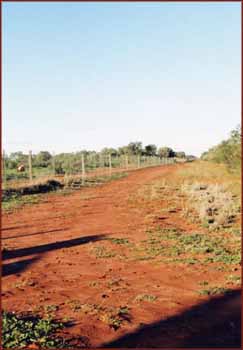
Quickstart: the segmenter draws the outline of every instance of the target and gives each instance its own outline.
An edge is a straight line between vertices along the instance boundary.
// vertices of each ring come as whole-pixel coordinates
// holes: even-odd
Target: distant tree
[[[142,154],[142,142],[132,142],[130,143],[129,143],[127,147],[128,151],[129,154],[133,155],[137,155]]]
[[[47,167],[50,163],[50,159],[51,161],[52,155],[47,151],[42,151],[38,153],[34,158],[34,162],[33,162],[35,166],[40,167]]]
[[[162,158],[170,158],[175,156],[175,152],[173,151],[174,150],[168,147],[163,147],[159,149],[158,152],[159,156]]]
[[[16,159],[12,158],[5,153],[2,156],[2,160],[4,163],[4,167],[8,169],[13,169],[17,168],[18,164],[18,163]]]
[[[14,152],[10,154],[9,159],[12,161],[16,161],[18,163],[23,163],[27,161],[28,159],[28,155],[24,154],[22,153],[24,152]]]
[[[119,147],[118,150],[118,154],[120,155],[124,155],[129,153],[129,151],[128,146],[122,146],[124,147]]]
[[[111,154],[113,156],[117,155],[118,151],[116,149],[112,148],[103,148],[101,151],[101,153],[106,155]]]
[[[219,144],[211,148],[206,152],[201,155],[201,159],[211,161],[218,163],[222,163],[226,164],[229,169],[234,170],[240,170],[241,166],[241,129],[239,125],[237,128],[231,131],[229,139],[223,141]]]
[[[156,156],[157,152],[157,146],[153,144],[148,144],[150,145],[145,146],[144,151],[145,155],[150,156]]]
[[[27,165],[28,163],[28,155],[27,155],[22,152],[14,152],[9,155],[10,156],[5,155],[5,167],[9,169],[16,169],[20,164]]]
[[[180,158],[186,158],[186,156],[185,152],[175,152],[175,157]]]

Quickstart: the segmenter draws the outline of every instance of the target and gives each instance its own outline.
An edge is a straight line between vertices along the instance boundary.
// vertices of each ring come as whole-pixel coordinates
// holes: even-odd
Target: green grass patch
[[[94,247],[92,250],[92,251],[98,259],[99,258],[111,258],[116,256],[116,254],[115,253],[108,250],[103,246],[97,246],[99,247]]]
[[[40,202],[42,198],[42,195],[38,194],[34,194],[30,195],[20,196],[17,195],[9,198],[3,201],[2,202],[2,210],[6,212],[9,212],[15,209],[18,209],[26,205],[31,205],[36,204]]]
[[[129,244],[129,240],[125,238],[108,238],[108,240],[109,240],[113,243],[115,244],[122,245],[124,244],[125,245]]]
[[[160,262],[171,263],[182,263],[190,265],[206,263],[220,263],[232,265],[240,264],[241,260],[241,243],[237,236],[230,234],[226,235],[223,237],[217,232],[208,234],[204,233],[187,233],[174,228],[164,228],[158,227],[156,228],[147,230],[148,239],[142,241],[133,248],[134,258],[136,260],[146,260],[155,259],[161,257],[165,258]]]
[[[61,322],[57,322],[52,319],[48,318],[46,319],[35,316],[31,316],[15,315],[14,313],[4,312],[2,314],[2,344],[3,348],[24,348],[31,344],[35,344],[41,348],[67,348],[68,345],[64,339],[55,335],[58,331],[64,328],[64,324]]]

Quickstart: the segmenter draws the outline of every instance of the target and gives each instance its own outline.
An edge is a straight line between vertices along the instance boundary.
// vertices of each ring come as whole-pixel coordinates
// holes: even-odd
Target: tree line
[[[241,147],[241,128],[239,124],[235,129],[230,132],[228,139],[224,140],[219,144],[211,148],[206,152],[201,155],[201,159],[218,163],[226,164],[229,170],[236,171],[240,171],[241,167],[241,160],[242,156]]]
[[[149,144],[143,147],[142,142],[130,142],[128,145],[117,148],[104,148],[99,152],[88,150],[82,150],[78,152],[66,153],[62,153],[54,155],[47,151],[42,151],[36,154],[32,154],[32,164],[33,168],[48,168],[54,166],[57,173],[65,172],[70,167],[80,166],[81,155],[84,155],[85,161],[90,160],[98,163],[102,156],[105,162],[106,156],[110,155],[116,157],[127,155],[128,156],[151,156],[163,158],[170,158],[174,157],[179,158],[186,158],[186,155],[184,151],[176,152],[170,147],[163,147],[157,148],[157,146],[153,144]],[[28,157],[29,155],[22,152],[13,152],[8,155],[4,153],[4,165],[6,169],[17,169],[18,166],[22,164],[28,167]]]

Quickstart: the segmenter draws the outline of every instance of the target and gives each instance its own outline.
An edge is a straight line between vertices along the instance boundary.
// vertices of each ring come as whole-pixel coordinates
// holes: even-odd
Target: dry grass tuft
[[[212,225],[213,228],[217,228],[221,226],[226,227],[233,223],[237,215],[240,211],[240,207],[238,203],[234,200],[234,196],[231,192],[227,191],[224,185],[218,184],[210,184],[195,183],[191,184],[184,184],[181,186],[182,192],[186,193],[188,197],[190,205],[195,209],[198,214],[201,221],[208,224]]]

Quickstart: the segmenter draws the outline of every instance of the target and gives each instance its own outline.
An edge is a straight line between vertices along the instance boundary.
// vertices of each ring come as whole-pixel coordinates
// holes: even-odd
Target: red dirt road
[[[2,291],[3,309],[16,312],[20,311],[37,310],[49,306],[50,310],[56,307],[55,316],[62,319],[67,317],[73,320],[73,326],[64,330],[64,335],[80,337],[80,345],[91,347],[179,347],[189,343],[193,346],[200,346],[202,339],[208,339],[207,347],[213,347],[221,343],[218,334],[225,328],[225,319],[234,318],[238,315],[239,297],[237,293],[232,299],[221,298],[207,304],[209,299],[198,294],[198,282],[204,280],[206,275],[208,280],[221,281],[224,276],[206,266],[199,268],[194,264],[185,269],[182,265],[170,265],[162,262],[158,263],[151,260],[139,260],[129,253],[129,243],[135,245],[146,238],[145,230],[157,223],[150,218],[162,208],[170,205],[170,197],[148,202],[141,200],[138,204],[134,199],[138,191],[155,180],[172,176],[182,164],[143,169],[132,172],[127,177],[96,187],[79,190],[65,196],[57,194],[46,194],[40,203],[22,208],[8,214],[3,214],[2,245],[6,250],[3,255],[3,284]],[[98,310],[108,310],[128,306],[130,316],[120,326],[117,330],[109,326],[105,312],[100,315]],[[191,232],[198,228],[180,217],[178,203],[177,210],[161,220],[164,227],[175,227]],[[136,298],[142,294],[155,296],[157,300],[138,302]],[[111,238],[128,240],[128,244],[114,244]],[[230,338],[233,346],[235,340]]]

